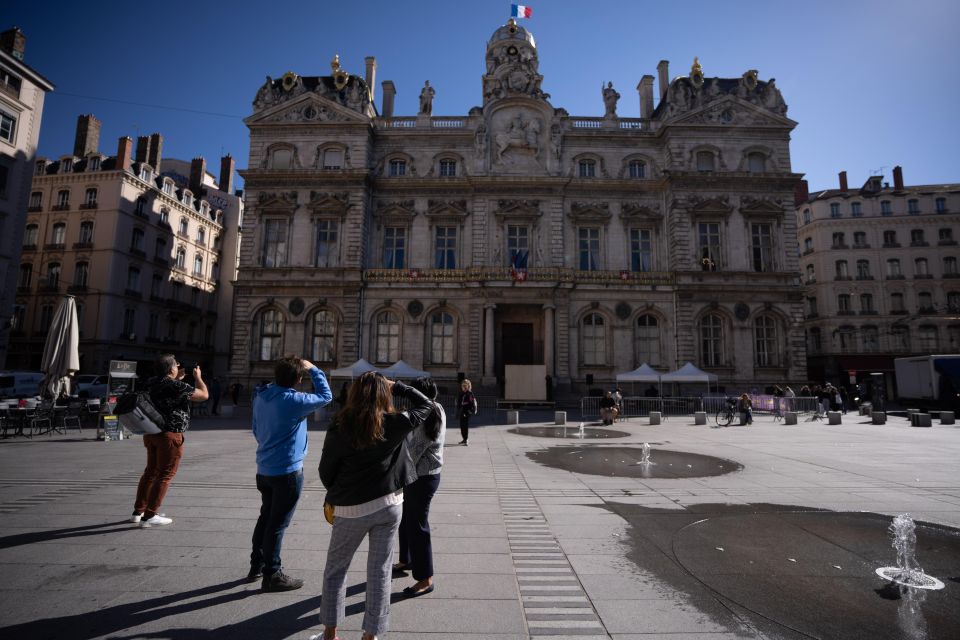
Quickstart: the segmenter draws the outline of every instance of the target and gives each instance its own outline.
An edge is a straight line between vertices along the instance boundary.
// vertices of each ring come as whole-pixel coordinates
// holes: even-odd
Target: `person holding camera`
[[[165,424],[161,433],[144,435],[143,442],[147,450],[147,464],[139,482],[131,522],[138,523],[141,528],[171,524],[173,520],[159,513],[159,508],[177,470],[182,457],[186,431],[190,424],[190,404],[203,402],[208,399],[208,391],[199,366],[190,369],[195,386],[185,383],[183,379],[189,371],[177,361],[173,354],[162,354],[155,362],[157,377],[147,382],[150,400],[164,419]]]

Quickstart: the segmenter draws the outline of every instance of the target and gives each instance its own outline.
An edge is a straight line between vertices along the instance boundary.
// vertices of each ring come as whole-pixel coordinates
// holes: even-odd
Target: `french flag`
[[[532,15],[532,7],[527,6],[523,5],[511,4],[511,16],[515,18],[530,18]]]

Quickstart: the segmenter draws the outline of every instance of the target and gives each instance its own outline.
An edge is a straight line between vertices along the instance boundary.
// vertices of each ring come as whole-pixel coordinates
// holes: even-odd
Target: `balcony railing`
[[[861,281],[870,280],[874,280],[874,277],[871,275],[858,275],[855,280]]]
[[[130,254],[141,258],[145,258],[146,254],[145,250],[131,247],[129,250]]]
[[[65,243],[48,243],[44,245],[44,250],[49,251],[61,251],[65,249]]]
[[[932,279],[934,276],[931,274],[915,274],[913,279]]]
[[[929,243],[925,241],[912,241],[910,244],[911,247],[928,247]]]
[[[36,244],[26,244],[22,245],[22,252],[34,251],[38,248]]]
[[[27,211],[30,212],[38,212],[43,211],[42,206],[36,205],[38,206],[32,206],[28,207]]]
[[[96,201],[84,203],[79,206],[79,209],[84,210],[92,210],[98,208],[98,204]]]
[[[61,204],[55,205],[50,209],[53,211],[69,211],[70,207],[69,203],[65,204]]]
[[[367,282],[403,283],[476,282],[486,281],[545,282],[555,282],[611,284],[618,283],[624,284],[669,286],[674,284],[674,274],[670,272],[594,271],[583,271],[560,267],[532,268],[522,272],[516,272],[508,267],[471,267],[462,269],[371,269],[364,271],[363,276]]]
[[[884,243],[882,244],[882,248],[900,248],[901,244],[897,242],[893,242],[891,243]]]
[[[85,242],[79,242],[73,243],[72,248],[76,250],[87,249],[92,249],[93,245],[92,241],[87,241]]]
[[[905,278],[906,277],[902,274],[888,274],[886,277],[887,280],[904,280]]]

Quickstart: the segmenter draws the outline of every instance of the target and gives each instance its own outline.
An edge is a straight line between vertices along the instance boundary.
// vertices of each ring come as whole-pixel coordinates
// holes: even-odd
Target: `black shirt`
[[[185,432],[189,428],[190,416],[189,411],[190,397],[194,391],[194,387],[181,381],[164,376],[151,381],[148,388],[151,400],[166,422],[164,431],[179,433]]]

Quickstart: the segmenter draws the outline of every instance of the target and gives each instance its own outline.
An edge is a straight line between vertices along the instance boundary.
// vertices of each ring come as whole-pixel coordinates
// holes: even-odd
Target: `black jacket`
[[[384,441],[363,449],[354,449],[340,433],[336,420],[327,433],[319,466],[320,479],[327,491],[326,501],[335,506],[348,506],[357,505],[394,492],[417,479],[416,470],[405,445],[405,436],[425,421],[433,407],[432,403],[420,392],[400,382],[394,382],[392,395],[405,398],[411,407],[407,411],[384,415]]]

